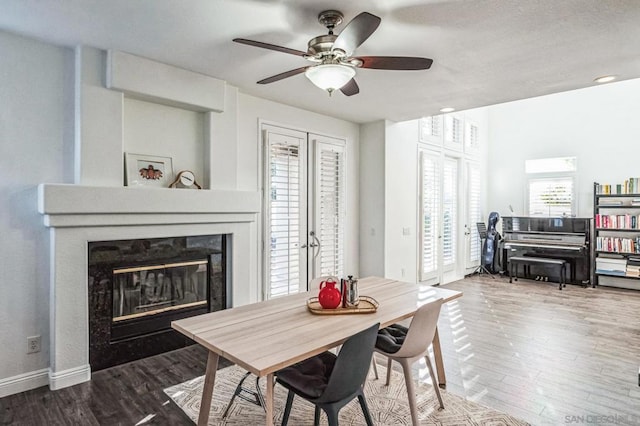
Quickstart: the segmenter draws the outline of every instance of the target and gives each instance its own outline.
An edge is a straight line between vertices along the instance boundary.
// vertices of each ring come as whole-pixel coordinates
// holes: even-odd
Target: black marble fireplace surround
[[[88,249],[89,345],[89,358],[92,372],[94,371],[187,346],[195,342],[169,328],[171,321],[199,314],[225,309],[228,305],[229,290],[227,276],[227,235],[206,235],[197,236],[128,240],[89,242]]]

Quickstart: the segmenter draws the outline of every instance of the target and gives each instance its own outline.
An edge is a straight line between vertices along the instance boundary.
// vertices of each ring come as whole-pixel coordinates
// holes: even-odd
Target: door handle
[[[320,252],[320,248],[321,244],[314,231],[310,231],[309,235],[314,239],[314,242],[309,245],[309,246],[314,248],[314,260],[318,256]],[[315,247],[318,247],[318,251],[316,253],[315,251]]]

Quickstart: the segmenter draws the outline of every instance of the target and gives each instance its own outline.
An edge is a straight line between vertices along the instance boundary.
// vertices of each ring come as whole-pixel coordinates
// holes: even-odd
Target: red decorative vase
[[[321,281],[319,288],[320,288],[318,299],[321,306],[325,309],[335,309],[340,305],[342,300],[340,291],[336,287],[337,283],[333,280]]]

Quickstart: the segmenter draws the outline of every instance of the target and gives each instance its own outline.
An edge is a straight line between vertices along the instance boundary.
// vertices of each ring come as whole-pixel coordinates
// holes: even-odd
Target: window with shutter
[[[439,163],[438,158],[423,151],[421,154],[421,255],[420,259],[421,263],[421,280],[429,279],[431,274],[437,270],[438,266],[438,232],[440,224],[439,216],[440,184]]]
[[[275,297],[300,291],[300,275],[301,261],[300,257],[301,229],[300,211],[302,199],[301,188],[301,171],[300,140],[293,138],[282,137],[278,135],[270,134],[267,147],[269,171],[266,184],[269,194],[267,205],[268,211],[268,222],[269,248],[265,250],[268,264],[268,298]]]
[[[481,170],[479,164],[467,162],[467,184],[468,222],[470,237],[467,264],[468,267],[476,266],[480,259],[481,253],[480,240],[476,225],[477,222],[483,222],[481,215]]]
[[[573,214],[573,177],[560,177],[556,178],[529,179],[529,216],[569,216]]]
[[[319,198],[319,205],[315,208],[319,209],[318,231],[320,240],[319,265],[320,271],[319,276],[331,275],[339,277],[344,276],[344,220],[346,212],[345,203],[345,191],[344,187],[345,175],[344,147],[325,143],[317,143],[317,175],[318,183],[316,189],[316,193]]]
[[[457,215],[457,206],[458,184],[457,180],[458,166],[458,161],[446,158],[444,162],[443,167],[443,266],[453,265],[456,261]]]
[[[429,117],[425,117],[419,120],[419,139],[421,142],[441,145],[443,136],[443,129],[442,116],[431,116]]]
[[[462,118],[456,115],[448,114],[444,116],[444,138],[445,146],[452,149],[458,150],[462,150],[463,145],[464,131],[464,126]]]
[[[465,152],[472,153],[477,153],[480,148],[480,139],[479,128],[477,124],[468,120],[465,123]]]
[[[577,169],[577,157],[562,157],[556,158],[525,160],[525,172],[529,175],[528,186],[528,210],[530,216],[570,216],[575,214],[575,173]]]

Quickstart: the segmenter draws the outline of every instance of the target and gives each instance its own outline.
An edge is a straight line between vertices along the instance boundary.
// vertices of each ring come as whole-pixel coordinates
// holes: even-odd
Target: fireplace
[[[89,356],[90,368],[94,371],[186,346],[194,343],[170,328],[171,321],[195,315],[224,309],[228,306],[227,269],[227,235],[204,235],[160,238],[92,242],[88,244]]]

